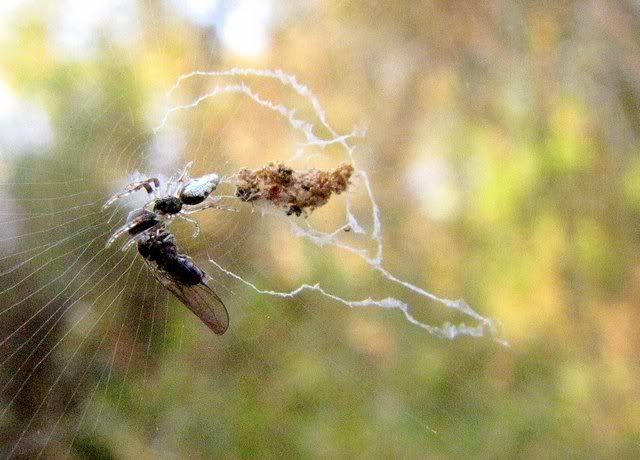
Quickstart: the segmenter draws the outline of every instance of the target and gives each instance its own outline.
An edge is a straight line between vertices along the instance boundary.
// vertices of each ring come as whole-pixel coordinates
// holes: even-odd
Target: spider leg
[[[151,185],[152,183],[155,188],[159,187],[159,180],[154,177],[142,181],[134,182],[126,186],[123,191],[111,197],[103,206],[103,210],[108,208],[112,204],[116,201],[137,191],[143,188],[147,191],[148,194],[153,194],[154,189]]]
[[[176,189],[174,192],[174,196],[179,197],[181,193],[184,188],[185,180],[189,178],[189,171],[193,165],[193,161],[189,161],[184,167],[176,181],[177,184]]]
[[[107,248],[111,246],[120,236],[127,233],[133,228],[148,220],[145,216],[138,218],[134,219],[122,226],[117,229],[110,237],[107,241],[105,247]],[[127,243],[126,248],[127,248],[131,245]],[[150,229],[145,229],[143,233]],[[156,225],[150,228],[155,228]],[[135,238],[132,239],[135,240]]]
[[[183,187],[183,183],[188,176],[188,172],[192,165],[193,165],[193,161],[187,163],[183,169],[179,170],[170,178],[165,187],[166,192],[165,195],[173,195],[177,197],[180,193]]]
[[[206,209],[213,208],[228,211],[234,212],[238,212],[238,209],[228,206],[220,205],[221,197],[215,197],[211,195],[201,203],[194,205],[185,205],[182,210],[181,214],[185,214],[189,215]]]

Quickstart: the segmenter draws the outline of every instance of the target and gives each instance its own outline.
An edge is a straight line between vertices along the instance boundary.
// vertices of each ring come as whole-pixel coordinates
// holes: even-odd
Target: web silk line
[[[496,324],[493,320],[483,317],[462,299],[454,300],[440,297],[394,275],[383,266],[383,248],[380,209],[376,201],[367,172],[358,168],[354,156],[355,147],[347,143],[351,138],[365,134],[363,129],[354,128],[350,134],[341,135],[332,127],[318,98],[308,87],[298,82],[296,77],[280,70],[234,68],[220,71],[194,71],[179,76],[173,86],[167,93],[168,98],[187,80],[196,77],[235,77],[248,78],[253,77],[274,79],[291,88],[310,103],[319,122],[332,135],[327,139],[319,138],[314,132],[314,123],[297,117],[295,110],[263,98],[244,82],[216,86],[210,91],[201,95],[189,103],[173,106],[167,109],[159,125],[154,128],[154,135],[163,129],[171,115],[176,112],[194,108],[207,100],[225,93],[236,93],[244,95],[260,106],[268,109],[285,118],[293,129],[302,133],[306,141],[305,146],[325,146],[337,144],[342,147],[359,174],[367,194],[371,208],[372,228],[369,236],[375,245],[374,255],[370,255],[368,250],[348,245],[338,240],[343,228],[352,228],[356,234],[368,234],[352,212],[348,196],[346,210],[346,224],[335,231],[328,233],[310,228],[306,229],[292,223],[292,230],[295,235],[306,239],[321,247],[329,244],[357,255],[387,280],[399,285],[407,290],[460,312],[476,321],[478,325],[472,326],[461,323],[456,325],[446,322],[440,327],[427,324],[418,320],[411,312],[409,304],[393,297],[378,299],[349,300],[325,290],[318,284],[304,284],[288,292],[284,292],[262,289],[210,259],[211,263],[224,273],[260,293],[285,298],[294,297],[304,291],[316,291],[322,295],[352,308],[368,306],[402,311],[406,319],[411,323],[438,337],[452,339],[462,336],[484,337],[486,331],[495,340],[506,346],[508,342],[499,336]]]

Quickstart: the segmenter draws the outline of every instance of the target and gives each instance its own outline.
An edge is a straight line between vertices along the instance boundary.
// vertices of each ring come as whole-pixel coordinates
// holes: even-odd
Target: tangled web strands
[[[400,310],[409,322],[438,337],[452,339],[462,336],[483,336],[487,333],[498,342],[507,345],[506,341],[499,336],[498,329],[494,321],[481,315],[462,299],[452,300],[435,295],[420,287],[401,279],[387,270],[383,264],[383,247],[380,211],[367,172],[359,168],[355,156],[355,148],[350,139],[364,135],[364,128],[357,127],[347,134],[339,134],[329,123],[327,115],[318,98],[308,87],[298,81],[296,77],[280,70],[234,68],[229,70],[213,71],[196,71],[181,75],[167,94],[169,98],[188,80],[196,77],[242,79],[239,83],[220,84],[189,102],[170,107],[165,113],[159,125],[154,128],[154,134],[160,132],[174,113],[192,109],[207,101],[223,94],[234,93],[243,95],[253,102],[283,117],[295,131],[302,133],[305,143],[292,158],[299,159],[305,155],[303,147],[316,147],[339,146],[346,158],[355,170],[354,175],[364,189],[368,200],[371,225],[367,228],[353,213],[349,195],[346,193],[346,221],[332,232],[321,231],[308,224],[303,226],[291,219],[290,226],[293,235],[303,238],[320,247],[332,246],[357,255],[373,270],[389,281],[422,298],[439,303],[468,317],[472,324],[446,322],[439,326],[428,324],[416,319],[409,303],[395,297],[389,297],[377,299],[370,298],[351,300],[328,291],[319,284],[304,284],[292,290],[285,292],[261,288],[213,260],[209,260],[217,269],[261,294],[285,298],[295,297],[304,291],[312,291],[350,307],[374,307]],[[264,98],[246,82],[252,79],[273,79],[296,93],[307,101],[315,114],[316,122],[298,117],[296,110]],[[343,241],[341,237],[345,230],[354,232],[364,239],[374,243],[374,251]],[[325,137],[315,134],[321,130],[329,134]],[[290,209],[291,213],[299,214],[297,209]]]
[[[86,185],[95,183],[46,170],[46,180],[20,183],[20,187],[43,187],[61,178],[62,195],[13,199],[36,203],[32,209],[2,209],[3,223],[26,229],[20,234],[3,234],[0,243],[8,247],[17,241],[15,253],[2,257],[0,299],[5,303],[0,310],[6,333],[0,339],[0,371],[6,371],[0,384],[0,417],[15,425],[10,455],[38,451],[42,454],[52,440],[59,439],[62,432],[70,433],[69,450],[76,436],[91,434],[126,396],[126,379],[136,372],[134,350],[144,355],[141,379],[146,380],[147,364],[153,360],[153,340],[167,336],[169,309],[161,286],[154,282],[135,251],[122,251],[104,247],[111,233],[124,222],[122,205],[101,209],[108,197]],[[168,106],[155,130],[156,138],[168,131],[171,118],[225,94],[238,95],[283,119],[285,127],[301,135],[303,142],[289,161],[254,169],[248,167],[223,177],[220,184],[235,186],[234,206],[267,201],[257,209],[275,215],[290,239],[300,239],[321,250],[325,248],[354,256],[365,268],[397,288],[401,295],[365,295],[361,298],[349,298],[347,285],[342,290],[311,280],[289,290],[272,289],[231,269],[233,261],[210,257],[201,268],[214,278],[207,280],[212,288],[226,287],[219,279],[229,279],[262,295],[289,299],[307,292],[317,295],[316,305],[322,298],[350,307],[369,307],[401,312],[408,322],[435,336],[450,339],[465,336],[489,336],[504,344],[493,321],[479,314],[463,301],[441,298],[389,271],[384,265],[381,216],[367,172],[359,168],[352,139],[365,133],[361,128],[341,135],[331,125],[317,97],[294,77],[281,71],[235,69],[217,72],[195,72],[181,76],[167,96],[172,100],[182,85],[194,78],[224,81],[188,103]],[[143,163],[147,151],[140,138],[125,137],[124,145],[112,142],[109,135],[97,154],[99,162],[125,162],[129,174]],[[435,302],[467,317],[469,323],[432,325],[418,319],[411,310],[419,307],[399,297],[405,296],[431,303]],[[311,108],[308,120],[286,105],[265,98],[255,88],[254,79],[267,79],[298,96]],[[328,203],[344,203],[344,218],[329,231],[311,225],[314,210]],[[341,160],[330,169],[313,163],[319,158],[308,152],[341,151]],[[110,169],[81,157],[80,170],[89,175]],[[17,406],[27,414],[24,424],[16,426],[11,418]],[[306,158],[311,169],[288,169],[287,165]],[[203,226],[202,239],[221,229]],[[59,416],[49,418],[49,408],[60,405]],[[66,426],[68,414],[78,409],[72,426]],[[233,246],[240,243],[230,238],[214,244]],[[277,182],[279,193],[264,195]],[[60,364],[57,372],[48,371],[54,361]],[[126,306],[126,314],[116,314],[120,304]],[[84,398],[84,406],[74,407],[74,403]],[[144,190],[138,198],[149,199]],[[208,210],[193,216],[198,220]],[[133,155],[122,157],[133,147]],[[113,184],[120,191],[123,183]],[[101,113],[95,119],[100,126]]]

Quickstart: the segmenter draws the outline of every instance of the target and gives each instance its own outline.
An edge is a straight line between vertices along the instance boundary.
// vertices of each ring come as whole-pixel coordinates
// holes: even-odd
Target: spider
[[[135,210],[130,213],[125,224],[117,229],[109,238],[106,244],[107,248],[117,239],[125,233],[130,233],[133,237],[123,246],[125,250],[139,238],[141,234],[155,228],[161,223],[170,222],[177,218],[187,221],[194,225],[194,238],[199,235],[200,228],[198,222],[186,216],[193,213],[210,208],[227,209],[219,205],[220,197],[211,196],[212,192],[216,189],[220,182],[220,176],[214,173],[194,178],[189,177],[189,170],[194,162],[190,162],[169,179],[164,188],[164,193],[160,193],[160,182],[158,178],[153,177],[128,184],[123,191],[113,196],[103,205],[104,210],[117,201],[143,188],[153,198],[141,208]],[[150,212],[139,212],[142,210]]]

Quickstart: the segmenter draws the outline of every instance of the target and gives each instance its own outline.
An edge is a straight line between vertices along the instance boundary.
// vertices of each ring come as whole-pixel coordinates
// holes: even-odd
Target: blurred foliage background
[[[2,452],[25,456],[96,458],[398,458],[637,458],[640,453],[640,397],[638,357],[640,180],[640,7],[634,1],[392,1],[324,2],[110,0],[105,2],[4,0],[0,6],[0,242]],[[165,94],[181,73],[235,67],[284,68],[317,93],[331,120],[343,133],[366,121],[369,135],[358,140],[357,163],[369,173],[382,213],[385,267],[400,277],[448,298],[462,297],[484,315],[498,320],[511,347],[502,347],[490,338],[439,340],[406,322],[400,312],[350,309],[309,294],[291,302],[255,295],[221,275],[215,277],[232,317],[230,333],[219,339],[170,299],[166,300],[129,252],[116,273],[107,271],[122,254],[101,252],[109,228],[99,210],[113,178],[137,168],[174,165],[144,152],[184,152],[202,173],[213,163],[228,169],[257,165],[290,154],[296,139],[272,115],[229,95],[179,117],[180,135],[152,135],[167,105]],[[189,227],[181,231],[190,254],[211,255],[262,286],[284,290],[317,279],[349,298],[384,297],[394,288],[332,249],[315,250],[244,214],[225,221],[200,215],[205,237],[188,242]],[[439,305],[413,298],[414,312],[422,320],[437,324],[453,317]],[[184,93],[187,101],[207,87],[198,79]],[[257,84],[266,96],[277,90]],[[80,297],[88,285],[101,288]],[[39,249],[58,242],[49,253]]]

